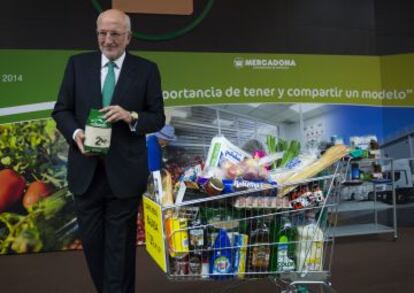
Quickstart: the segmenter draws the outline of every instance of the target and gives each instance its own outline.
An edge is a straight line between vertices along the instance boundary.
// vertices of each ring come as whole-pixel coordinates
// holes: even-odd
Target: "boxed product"
[[[105,121],[104,114],[100,112],[96,109],[91,109],[87,121],[85,129],[85,139],[84,143],[85,151],[89,153],[100,154],[106,154],[109,150],[111,140],[112,128],[110,123]]]

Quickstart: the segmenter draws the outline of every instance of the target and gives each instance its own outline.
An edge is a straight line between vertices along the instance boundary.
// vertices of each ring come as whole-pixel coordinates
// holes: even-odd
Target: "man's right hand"
[[[83,130],[79,130],[76,134],[75,139],[75,141],[81,153],[85,155],[86,154],[85,151],[84,147],[85,135]]]

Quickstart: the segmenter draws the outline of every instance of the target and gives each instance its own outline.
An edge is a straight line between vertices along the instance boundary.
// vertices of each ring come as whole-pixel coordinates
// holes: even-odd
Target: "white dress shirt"
[[[104,54],[101,54],[101,72],[100,76],[101,84],[101,91],[102,91],[104,83],[105,80],[107,75],[108,69],[107,63],[110,61]],[[117,59],[112,61],[115,63],[114,69],[115,77],[115,84],[116,84],[119,78],[122,67],[124,60],[125,60],[126,52],[125,52]],[[72,138],[75,140],[76,135],[81,129],[76,129],[73,134]],[[134,125],[130,125],[130,127],[131,131],[135,131],[136,126],[135,122]]]
[[[102,91],[105,79],[107,75],[108,69],[107,63],[110,61],[104,54],[102,54],[101,63],[101,91]],[[114,67],[115,77],[115,84],[117,83],[126,54],[125,52],[117,59],[112,61],[114,62],[116,66]]]

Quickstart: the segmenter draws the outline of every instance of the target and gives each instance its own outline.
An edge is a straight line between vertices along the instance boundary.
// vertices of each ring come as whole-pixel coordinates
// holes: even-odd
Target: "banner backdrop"
[[[376,137],[380,141],[390,134],[383,118],[394,114],[398,118],[392,131],[400,131],[413,122],[414,91],[414,54],[383,56],[359,56],[239,53],[146,52],[133,52],[158,63],[162,76],[164,100],[169,112],[169,123],[175,127],[178,140],[167,150],[170,160],[167,166],[175,182],[187,167],[204,161],[212,138],[219,133],[248,152],[260,149],[268,152],[267,137],[300,142],[302,149],[313,146],[328,143],[333,135],[343,136],[348,144],[350,136],[362,136]],[[66,143],[49,117],[53,107],[68,57],[82,51],[66,50],[0,50],[0,254],[36,252],[81,248],[76,232],[77,228],[72,198],[66,187]]]
[[[414,106],[414,83],[411,78],[414,72],[414,54],[407,54],[381,57],[369,56],[337,56],[286,54],[195,53],[157,52],[131,52],[156,61],[159,65],[163,79],[164,99],[167,106],[174,106],[241,103],[308,103],[351,104],[381,106]],[[1,77],[0,98],[0,122],[20,121],[22,117],[13,115],[51,109],[53,105],[68,57],[79,51],[13,50],[0,50]],[[41,114],[24,114],[26,119],[47,116],[48,112]]]

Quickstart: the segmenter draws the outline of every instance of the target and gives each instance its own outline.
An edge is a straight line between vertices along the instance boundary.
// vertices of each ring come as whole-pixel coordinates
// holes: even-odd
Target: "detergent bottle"
[[[219,279],[224,279],[232,277],[233,267],[233,261],[231,243],[228,235],[226,229],[221,228],[218,233],[213,246],[213,250],[210,261],[210,273],[212,278]]]
[[[321,271],[323,268],[323,250],[324,236],[322,231],[316,222],[314,217],[307,217],[307,222],[304,226],[299,226],[297,230],[298,236],[298,240],[296,252],[297,268],[298,271]]]

